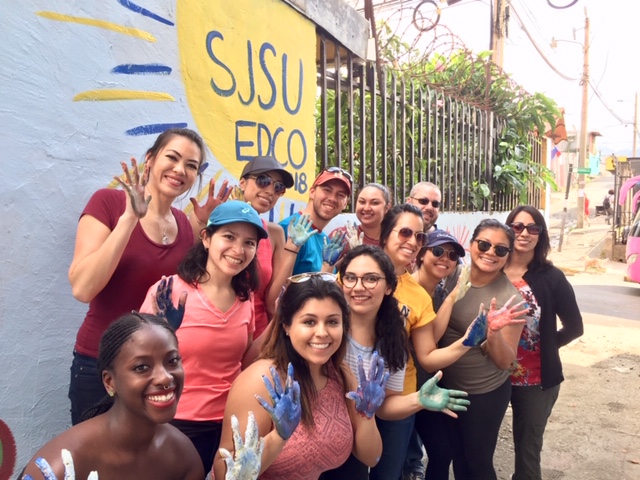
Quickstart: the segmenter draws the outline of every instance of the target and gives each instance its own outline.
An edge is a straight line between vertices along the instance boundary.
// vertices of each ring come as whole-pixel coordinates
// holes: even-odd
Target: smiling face
[[[245,201],[251,204],[252,207],[260,213],[265,213],[272,209],[275,204],[285,192],[275,193],[275,182],[283,183],[283,177],[281,173],[277,171],[270,171],[259,175],[266,175],[272,179],[271,184],[265,187],[258,186],[255,178],[249,177],[240,179],[240,187],[243,191]]]
[[[494,247],[489,248],[487,252],[480,251],[477,240],[488,242],[495,246],[499,246],[510,247],[509,239],[504,230],[495,228],[487,228],[478,233],[477,237],[471,242],[470,249],[472,270],[473,268],[479,273],[486,275],[498,274],[504,267],[508,259],[508,254],[503,257],[496,256]]]
[[[419,208],[422,212],[425,226],[425,231],[431,229],[438,219],[441,199],[441,192],[437,187],[426,185],[416,185],[411,196],[408,200],[408,203],[412,204]],[[423,205],[418,201],[424,199],[429,199],[428,205]],[[438,201],[438,209],[433,206],[433,201]]]
[[[114,408],[122,408],[155,424],[167,423],[173,419],[184,384],[184,373],[176,339],[168,329],[158,325],[146,324],[132,334],[122,346],[113,363],[113,368],[103,371],[102,375],[106,390],[115,393]]]
[[[284,326],[285,331],[289,338],[294,349],[309,365],[310,370],[318,370],[330,360],[340,346],[343,338],[343,321],[342,310],[336,301],[328,297],[322,299],[312,298],[308,299],[294,315],[289,326]]]
[[[389,207],[385,200],[383,192],[378,188],[369,186],[362,189],[357,199],[355,214],[363,226],[368,227],[379,227],[386,212],[388,211]]]
[[[425,252],[422,262],[421,269],[423,273],[432,278],[442,279],[450,275],[455,269],[458,262],[454,261],[449,258],[449,252],[451,251],[455,252],[453,245],[445,243],[439,246],[445,251],[440,257],[436,257],[433,253],[432,249],[428,248]]]
[[[202,241],[205,248],[208,249],[207,271],[212,277],[221,275],[231,278],[239,273],[246,268],[255,256],[258,242],[258,238],[256,227],[248,223],[242,222],[236,222],[221,226],[209,237],[205,237]]]
[[[418,241],[414,233],[423,231],[423,221],[418,215],[408,212],[404,212],[398,215],[395,225],[389,235],[384,247],[384,250],[392,261],[397,273],[404,271],[405,267],[414,261],[422,245]],[[407,238],[400,235],[398,231],[403,228],[407,228],[413,231],[414,234]]]
[[[174,135],[158,152],[155,156],[147,159],[150,165],[149,185],[160,194],[175,198],[189,190],[193,185],[197,176],[202,158],[200,148],[192,140],[180,135]]]
[[[351,309],[352,315],[357,316],[376,315],[381,305],[385,295],[389,295],[391,291],[387,284],[384,274],[375,259],[367,255],[361,255],[352,259],[342,274],[343,280],[343,291]],[[373,288],[368,288],[363,285],[363,276],[365,284],[377,277],[377,283]],[[358,277],[355,285],[351,285],[351,282],[346,282],[346,279]],[[350,287],[345,286],[344,283],[349,283]]]
[[[328,222],[341,212],[345,208],[349,198],[349,194],[343,182],[338,180],[333,180],[314,187],[310,189],[310,201],[313,207],[312,214],[321,221]]]
[[[538,243],[540,235],[531,235],[526,228],[520,233],[515,233],[514,251],[520,254],[533,254],[535,248]],[[531,224],[535,225],[535,220],[530,214],[525,211],[520,211],[513,219],[512,223],[521,223],[526,226]]]

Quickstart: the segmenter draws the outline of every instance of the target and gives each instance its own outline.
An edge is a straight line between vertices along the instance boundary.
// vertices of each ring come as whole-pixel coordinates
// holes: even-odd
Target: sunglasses
[[[446,254],[451,261],[456,262],[459,260],[460,256],[456,251],[452,250],[447,250],[440,246],[436,246],[429,249],[435,257],[439,258],[445,254],[446,252]]]
[[[430,200],[429,198],[425,197],[422,198],[410,197],[411,198],[419,203],[420,205],[425,206],[429,205],[430,202],[434,209],[438,209],[441,204],[441,202],[436,200]]]
[[[347,178],[351,185],[353,184],[353,178],[351,174],[347,171],[339,167],[329,167],[324,171],[338,175],[341,175]]]
[[[518,234],[522,233],[526,229],[529,234],[534,235],[538,235],[543,231],[543,227],[539,225],[533,224],[524,225],[523,223],[519,222],[517,223],[513,223],[510,225],[514,232]]]
[[[303,283],[309,280],[314,277],[319,277],[321,280],[329,282],[335,282],[337,278],[336,274],[321,272],[309,272],[307,273],[303,273],[291,276],[286,280],[290,283]]]
[[[421,231],[414,232],[412,229],[405,227],[391,231],[397,232],[399,236],[408,239],[415,236],[417,242],[423,247],[427,242],[428,235]]]
[[[375,288],[380,280],[386,278],[375,274],[366,274],[362,276],[357,276],[352,273],[346,273],[340,277],[340,283],[347,288],[354,288],[360,279],[362,286],[366,289],[371,289]]]
[[[282,182],[276,181],[269,176],[265,174],[261,174],[256,176],[248,176],[255,180],[257,186],[261,188],[269,187],[273,183],[274,185],[274,190],[276,194],[283,194],[286,190],[286,186]]]
[[[482,240],[476,239],[478,240],[472,240],[477,243],[479,250],[484,253],[489,251],[493,247],[496,256],[501,257],[505,257],[511,250],[509,247],[501,245],[494,245],[489,242]]]

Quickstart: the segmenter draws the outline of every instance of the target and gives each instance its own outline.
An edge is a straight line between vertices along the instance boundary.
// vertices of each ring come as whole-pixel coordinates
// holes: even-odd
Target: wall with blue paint
[[[275,217],[283,216],[306,198],[308,186],[299,181],[314,176],[315,25],[281,0],[120,0],[98,1],[74,0],[22,0],[3,3],[3,45],[0,51],[0,106],[3,170],[0,180],[0,360],[2,367],[0,391],[0,480],[10,478],[9,466],[19,468],[44,443],[70,425],[68,398],[69,369],[75,337],[87,307],[73,299],[67,278],[79,214],[93,192],[112,183],[112,176],[121,173],[119,162],[141,157],[159,132],[171,126],[187,126],[200,132],[207,142],[209,167],[204,176],[235,180],[244,163],[236,155],[235,123],[240,120],[269,126],[271,138],[255,130],[253,146],[273,147],[284,165],[294,161],[299,185],[276,207]],[[257,101],[246,103],[216,94],[211,85],[214,79],[224,87],[228,78],[221,64],[237,70],[237,88],[245,100],[253,87]],[[288,137],[296,130],[293,140],[277,143],[273,137],[279,127]],[[211,46],[206,44],[207,32],[218,32]],[[306,138],[306,157],[302,157],[299,137]],[[243,73],[254,67],[253,84]],[[220,62],[215,64],[207,50],[212,48]],[[195,39],[187,36],[197,30],[201,35]],[[177,207],[189,208],[186,198]],[[276,92],[276,101],[270,106],[269,98]],[[245,142],[243,153],[253,153]],[[208,104],[201,103],[204,88]]]

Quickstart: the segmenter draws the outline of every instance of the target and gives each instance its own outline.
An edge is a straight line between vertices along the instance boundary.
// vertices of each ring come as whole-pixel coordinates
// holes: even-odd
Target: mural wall
[[[112,176],[120,172],[119,161],[142,157],[158,133],[172,126],[191,127],[203,135],[209,150],[205,181],[214,176],[236,183],[245,161],[258,154],[273,154],[294,175],[295,185],[270,214],[274,219],[288,215],[306,196],[314,171],[315,25],[280,0],[101,0],[23,0],[3,3],[3,47],[0,52],[2,139],[5,169],[0,178],[2,233],[0,240],[0,355],[3,366],[0,387],[0,480],[8,479],[43,443],[70,425],[67,391],[74,338],[87,308],[72,297],[67,277],[79,214],[94,190],[112,184]],[[187,198],[179,206],[187,209]]]

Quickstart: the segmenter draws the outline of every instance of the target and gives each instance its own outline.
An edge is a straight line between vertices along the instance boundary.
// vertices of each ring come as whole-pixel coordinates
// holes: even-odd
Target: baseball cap
[[[338,167],[330,167],[325,169],[321,174],[317,176],[313,184],[313,187],[317,186],[322,185],[330,181],[337,180],[343,183],[347,190],[349,195],[351,195],[352,189],[352,177],[350,173]]]
[[[283,169],[282,165],[273,157],[269,156],[256,156],[246,164],[241,175],[241,179],[249,175],[257,175],[271,171],[278,171],[282,177],[284,185],[288,188],[293,187],[294,183],[293,177],[290,173]]]
[[[264,239],[268,237],[268,234],[264,227],[261,219],[256,210],[247,203],[236,200],[229,200],[215,208],[211,214],[208,221],[207,226],[213,225],[218,226],[239,222],[249,223],[256,227],[259,239]]]
[[[427,243],[425,244],[425,248],[429,248],[439,246],[445,244],[451,244],[456,252],[462,257],[464,257],[466,253],[464,247],[459,243],[455,237],[446,231],[437,229],[430,233],[428,235]]]

